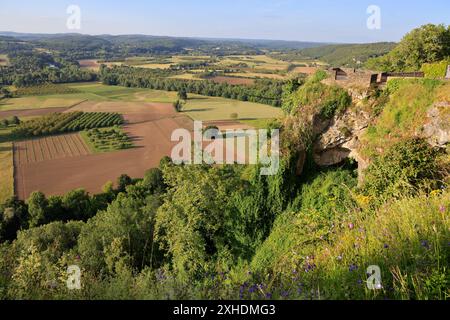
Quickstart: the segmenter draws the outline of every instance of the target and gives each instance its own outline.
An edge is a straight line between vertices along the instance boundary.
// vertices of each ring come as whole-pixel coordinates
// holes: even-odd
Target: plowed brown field
[[[172,148],[177,143],[170,141],[173,130],[180,128],[193,129],[193,124],[190,119],[175,112],[170,104],[160,104],[117,102],[106,102],[102,103],[86,102],[70,110],[123,113],[126,123],[124,130],[133,140],[135,148],[116,152],[99,154],[91,154],[78,134],[55,136],[15,143],[14,150],[15,180],[16,195],[21,199],[25,199],[34,191],[41,191],[48,195],[60,195],[77,188],[82,188],[91,193],[98,193],[107,181],[116,181],[121,174],[127,174],[135,178],[143,177],[147,170],[158,165],[162,157],[170,156]]]

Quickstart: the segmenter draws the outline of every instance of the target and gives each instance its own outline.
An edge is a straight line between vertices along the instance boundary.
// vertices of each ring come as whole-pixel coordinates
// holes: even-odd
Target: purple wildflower
[[[281,295],[283,298],[287,298],[289,295],[290,294],[289,291],[283,291],[282,290]]]
[[[422,247],[423,247],[427,249],[428,249],[430,248],[429,243],[427,240],[422,240],[421,243]]]
[[[268,293],[265,295],[266,299],[272,299],[272,294],[270,293]]]
[[[349,267],[349,271],[352,272],[357,270],[358,268],[358,266],[354,264],[351,264]]]

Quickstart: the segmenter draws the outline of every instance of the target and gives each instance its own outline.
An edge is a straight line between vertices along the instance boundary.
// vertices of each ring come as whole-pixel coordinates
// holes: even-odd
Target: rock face
[[[350,110],[340,116],[335,116],[331,121],[329,125],[314,143],[314,157],[317,164],[325,166],[339,163],[356,151],[356,149],[359,145],[359,138],[365,131],[371,120],[369,114],[360,110]]]
[[[350,157],[354,159],[358,162],[358,170],[362,173],[370,163],[359,154],[360,144],[360,138],[365,132],[371,121],[370,115],[366,112],[357,107],[353,107],[341,115],[337,115],[331,120],[321,122],[315,118],[314,125],[314,135],[318,137],[315,141],[313,147],[315,163],[320,166],[329,166],[338,164]],[[450,141],[450,103],[446,102],[437,103],[430,107],[427,116],[428,118],[427,123],[417,135],[426,139],[433,147],[444,148]],[[361,173],[360,177],[363,177]]]
[[[432,146],[440,148],[444,148],[450,141],[450,105],[448,102],[436,103],[432,108],[430,108],[427,114],[428,119],[427,123],[423,128],[422,134],[428,141]]]

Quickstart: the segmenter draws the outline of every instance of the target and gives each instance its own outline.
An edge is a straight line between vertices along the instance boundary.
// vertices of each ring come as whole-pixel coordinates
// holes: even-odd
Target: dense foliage
[[[338,114],[346,110],[351,104],[352,100],[347,91],[337,86],[329,86],[320,82],[327,77],[325,71],[318,71],[315,75],[311,76],[303,85],[295,82],[290,84],[285,87],[285,93],[282,108],[288,114],[298,111],[307,106],[313,106],[322,117],[326,119],[332,118],[336,114]]]
[[[14,85],[18,87],[23,87],[43,84],[48,83],[63,83],[74,82],[91,81],[96,79],[96,74],[86,70],[82,70],[79,66],[78,62],[64,59],[55,55],[33,51],[19,51],[8,53],[9,61],[9,66],[0,67],[0,85]]]
[[[89,130],[85,133],[83,133],[83,136],[86,136],[88,140],[88,144],[93,147],[94,151],[102,152],[118,150],[126,149],[131,148],[133,144],[130,138],[118,127],[102,129],[95,129]]]
[[[80,92],[76,89],[65,85],[58,85],[50,83],[45,83],[45,84],[34,86],[25,87],[21,87],[14,91],[14,97],[29,96],[49,95],[56,94],[70,94]]]
[[[33,137],[78,131],[89,129],[106,127],[110,127],[115,125],[119,125],[123,123],[123,119],[121,115],[116,113],[88,112],[71,112],[67,113],[55,113],[35,119],[21,123],[13,129],[12,133],[17,136],[22,137]]]
[[[385,71],[419,71],[423,63],[431,63],[440,61],[450,56],[450,26],[429,24],[413,30],[405,36],[397,46],[387,55],[369,60],[366,65],[369,69]]]
[[[361,67],[368,59],[381,56],[386,54],[395,47],[395,43],[373,43],[371,44],[344,44],[323,46],[315,48],[309,48],[288,53],[284,53],[274,56],[289,61],[298,61],[319,60],[327,63],[332,66]]]

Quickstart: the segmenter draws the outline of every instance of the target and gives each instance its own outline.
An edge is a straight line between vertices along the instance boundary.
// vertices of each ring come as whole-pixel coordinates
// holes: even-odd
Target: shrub
[[[418,189],[427,188],[436,184],[436,180],[438,173],[438,168],[436,162],[437,152],[421,139],[414,138],[403,141],[393,146],[387,151],[385,155],[379,156],[369,167],[365,173],[365,181],[363,187],[363,193],[381,201],[386,197],[397,197],[415,193]]]

